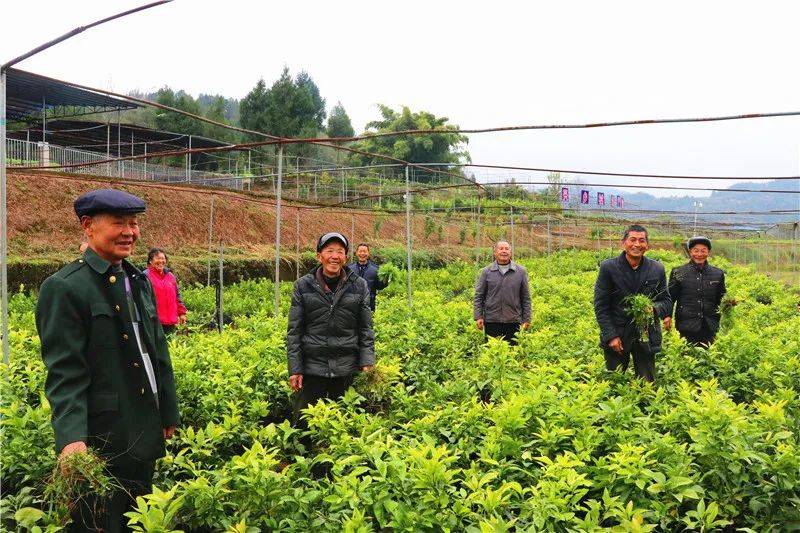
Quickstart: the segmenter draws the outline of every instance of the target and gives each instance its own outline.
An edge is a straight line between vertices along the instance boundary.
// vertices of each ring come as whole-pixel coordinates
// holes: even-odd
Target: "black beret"
[[[694,246],[698,244],[702,244],[706,245],[709,250],[711,250],[711,243],[710,239],[704,236],[694,236],[688,240],[687,247],[688,250],[691,250]]]
[[[145,211],[145,203],[142,199],[138,197],[123,191],[112,189],[97,189],[84,194],[77,198],[74,203],[74,210],[79,219],[84,216],[91,216],[98,213],[105,212],[120,214],[133,214],[140,213]]]
[[[349,245],[348,241],[341,233],[335,232],[331,232],[323,235],[319,238],[317,245],[317,252],[321,252],[321,251],[330,241],[335,240],[339,241],[343,244],[346,254],[349,250]]]

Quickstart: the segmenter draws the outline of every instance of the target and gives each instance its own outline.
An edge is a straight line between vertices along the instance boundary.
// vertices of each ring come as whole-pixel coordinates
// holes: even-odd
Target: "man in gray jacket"
[[[473,313],[477,328],[483,330],[487,336],[500,337],[512,344],[517,344],[514,335],[521,329],[528,329],[531,319],[531,300],[527,272],[525,268],[511,260],[511,247],[507,241],[497,241],[493,250],[495,261],[483,269],[477,281],[475,289]]]
[[[322,398],[335,399],[342,397],[351,384],[357,371],[370,371],[375,363],[370,293],[366,281],[345,267],[349,243],[341,233],[333,232],[321,236],[317,245],[317,256],[320,266],[295,282],[288,319],[287,351],[290,386],[295,393],[294,406],[295,423],[300,423],[300,411]]]

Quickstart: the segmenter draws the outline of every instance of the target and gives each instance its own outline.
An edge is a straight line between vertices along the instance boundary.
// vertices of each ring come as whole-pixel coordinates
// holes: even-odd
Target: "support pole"
[[[355,216],[351,212],[351,225],[350,241],[351,243],[350,250],[351,260],[355,255],[355,251],[354,246],[356,246],[355,231]]]
[[[411,199],[409,177],[409,168],[406,164],[405,171],[405,183],[406,217],[406,241],[407,249],[406,253],[407,265],[407,274],[406,279],[408,303],[409,311],[411,311],[413,303],[412,294],[412,248],[411,215]]]
[[[476,264],[480,264],[481,258],[481,245],[482,241],[481,228],[481,197],[479,193],[477,200],[476,223]]]
[[[275,270],[274,293],[274,314],[275,318],[279,317],[280,311],[280,252],[281,230],[281,203],[283,164],[283,151],[284,147],[281,143],[278,148],[278,169],[276,187],[276,223],[275,246]]]
[[[515,232],[514,215],[513,206],[511,209],[510,223],[511,235],[511,245],[512,257],[514,257],[515,250]]]
[[[45,143],[46,141],[46,100],[43,96],[42,107],[42,142]]]
[[[186,158],[186,181],[191,181],[191,153],[187,151]],[[190,151],[192,147],[192,136],[189,134],[188,145]]]
[[[224,324],[224,311],[223,313],[224,306],[223,302],[224,282],[224,246],[220,240],[219,250],[218,281],[219,298],[218,319],[218,329],[219,333],[222,333]]]
[[[548,257],[546,263],[547,267],[547,273],[549,277],[551,274],[551,266],[552,262],[550,259],[552,252],[552,236],[551,231],[550,216],[548,212],[547,217],[547,251]]]
[[[0,221],[2,221],[2,230],[0,234],[0,275],[2,311],[2,342],[3,360],[5,364],[9,364],[10,352],[8,337],[9,333],[7,261],[8,222],[7,209],[7,172],[6,167],[7,163],[6,144],[6,69],[0,69],[0,197]]]
[[[107,124],[107,146],[106,159],[110,161],[110,141],[111,137],[110,126],[110,120]],[[106,164],[106,171],[107,177],[111,177],[111,169],[110,164]]]
[[[214,214],[214,196],[212,196],[210,206],[209,226],[208,241],[208,254],[207,277],[207,286],[210,286],[211,280],[211,267],[212,245],[213,230]]]
[[[296,244],[295,248],[296,250],[296,280],[299,280],[300,276],[300,265],[301,261],[300,252],[300,209],[298,206],[296,209],[296,232],[295,230]]]
[[[124,163],[118,160],[121,156],[121,121],[120,112],[118,109],[117,113],[118,125],[117,154],[116,152],[117,162],[117,174],[120,178],[123,174],[122,166]]]

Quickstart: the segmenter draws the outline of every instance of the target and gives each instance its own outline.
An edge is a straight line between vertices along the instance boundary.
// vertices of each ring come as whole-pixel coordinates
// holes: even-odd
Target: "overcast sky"
[[[427,1],[377,2],[270,2],[177,0],[171,3],[95,28],[17,65],[29,71],[117,91],[153,90],[165,85],[197,95],[201,92],[243,98],[261,76],[270,85],[287,65],[295,75],[301,68],[312,74],[330,108],[339,100],[343,103],[357,131],[377,116],[376,104],[403,105],[445,116],[463,128],[529,124],[576,123],[637,119],[707,116],[800,110],[799,2],[674,1],[670,2],[503,2]],[[800,173],[800,117],[699,124],[657,125],[566,131],[539,131],[471,135],[469,150],[474,162],[554,168],[706,175],[796,175]],[[78,1],[3,2],[0,11],[4,23],[0,41],[3,62],[80,25],[146,2]],[[705,180],[692,186],[719,186]],[[681,186],[685,181],[660,182]],[[497,173],[477,173],[489,179]],[[797,180],[786,184],[797,189]]]

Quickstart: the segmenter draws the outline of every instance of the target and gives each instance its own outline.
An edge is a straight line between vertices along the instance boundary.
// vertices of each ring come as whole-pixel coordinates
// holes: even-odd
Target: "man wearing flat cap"
[[[153,292],[147,277],[127,260],[140,234],[137,215],[145,211],[145,204],[140,198],[119,190],[105,189],[88,192],[75,200],[74,207],[88,244],[83,255],[47,279],[41,288],[36,310],[36,323],[47,373],[45,392],[51,407],[56,450],[61,458],[90,449],[106,460],[106,467],[124,489],[104,498],[92,497],[76,502],[72,513],[74,531],[127,531],[125,516],[136,496],[150,493],[155,460],[165,454],[165,439],[170,438],[179,422],[173,371],[164,334],[157,315]]]
[[[294,404],[295,424],[302,426],[301,411],[323,398],[336,399],[342,397],[359,371],[370,371],[375,363],[374,342],[369,288],[365,280],[346,267],[349,242],[341,233],[331,232],[320,236],[317,245],[318,267],[295,282],[288,319],[287,351],[290,386],[295,393]]]
[[[726,291],[724,271],[707,263],[711,245],[711,240],[703,236],[695,236],[688,240],[687,245],[690,261],[686,264],[672,270],[668,285],[668,291],[675,305],[675,326],[678,331],[689,343],[708,346],[713,342],[719,329],[720,319],[719,307]],[[672,325],[672,308],[669,315],[664,320],[665,329],[670,329]]]

